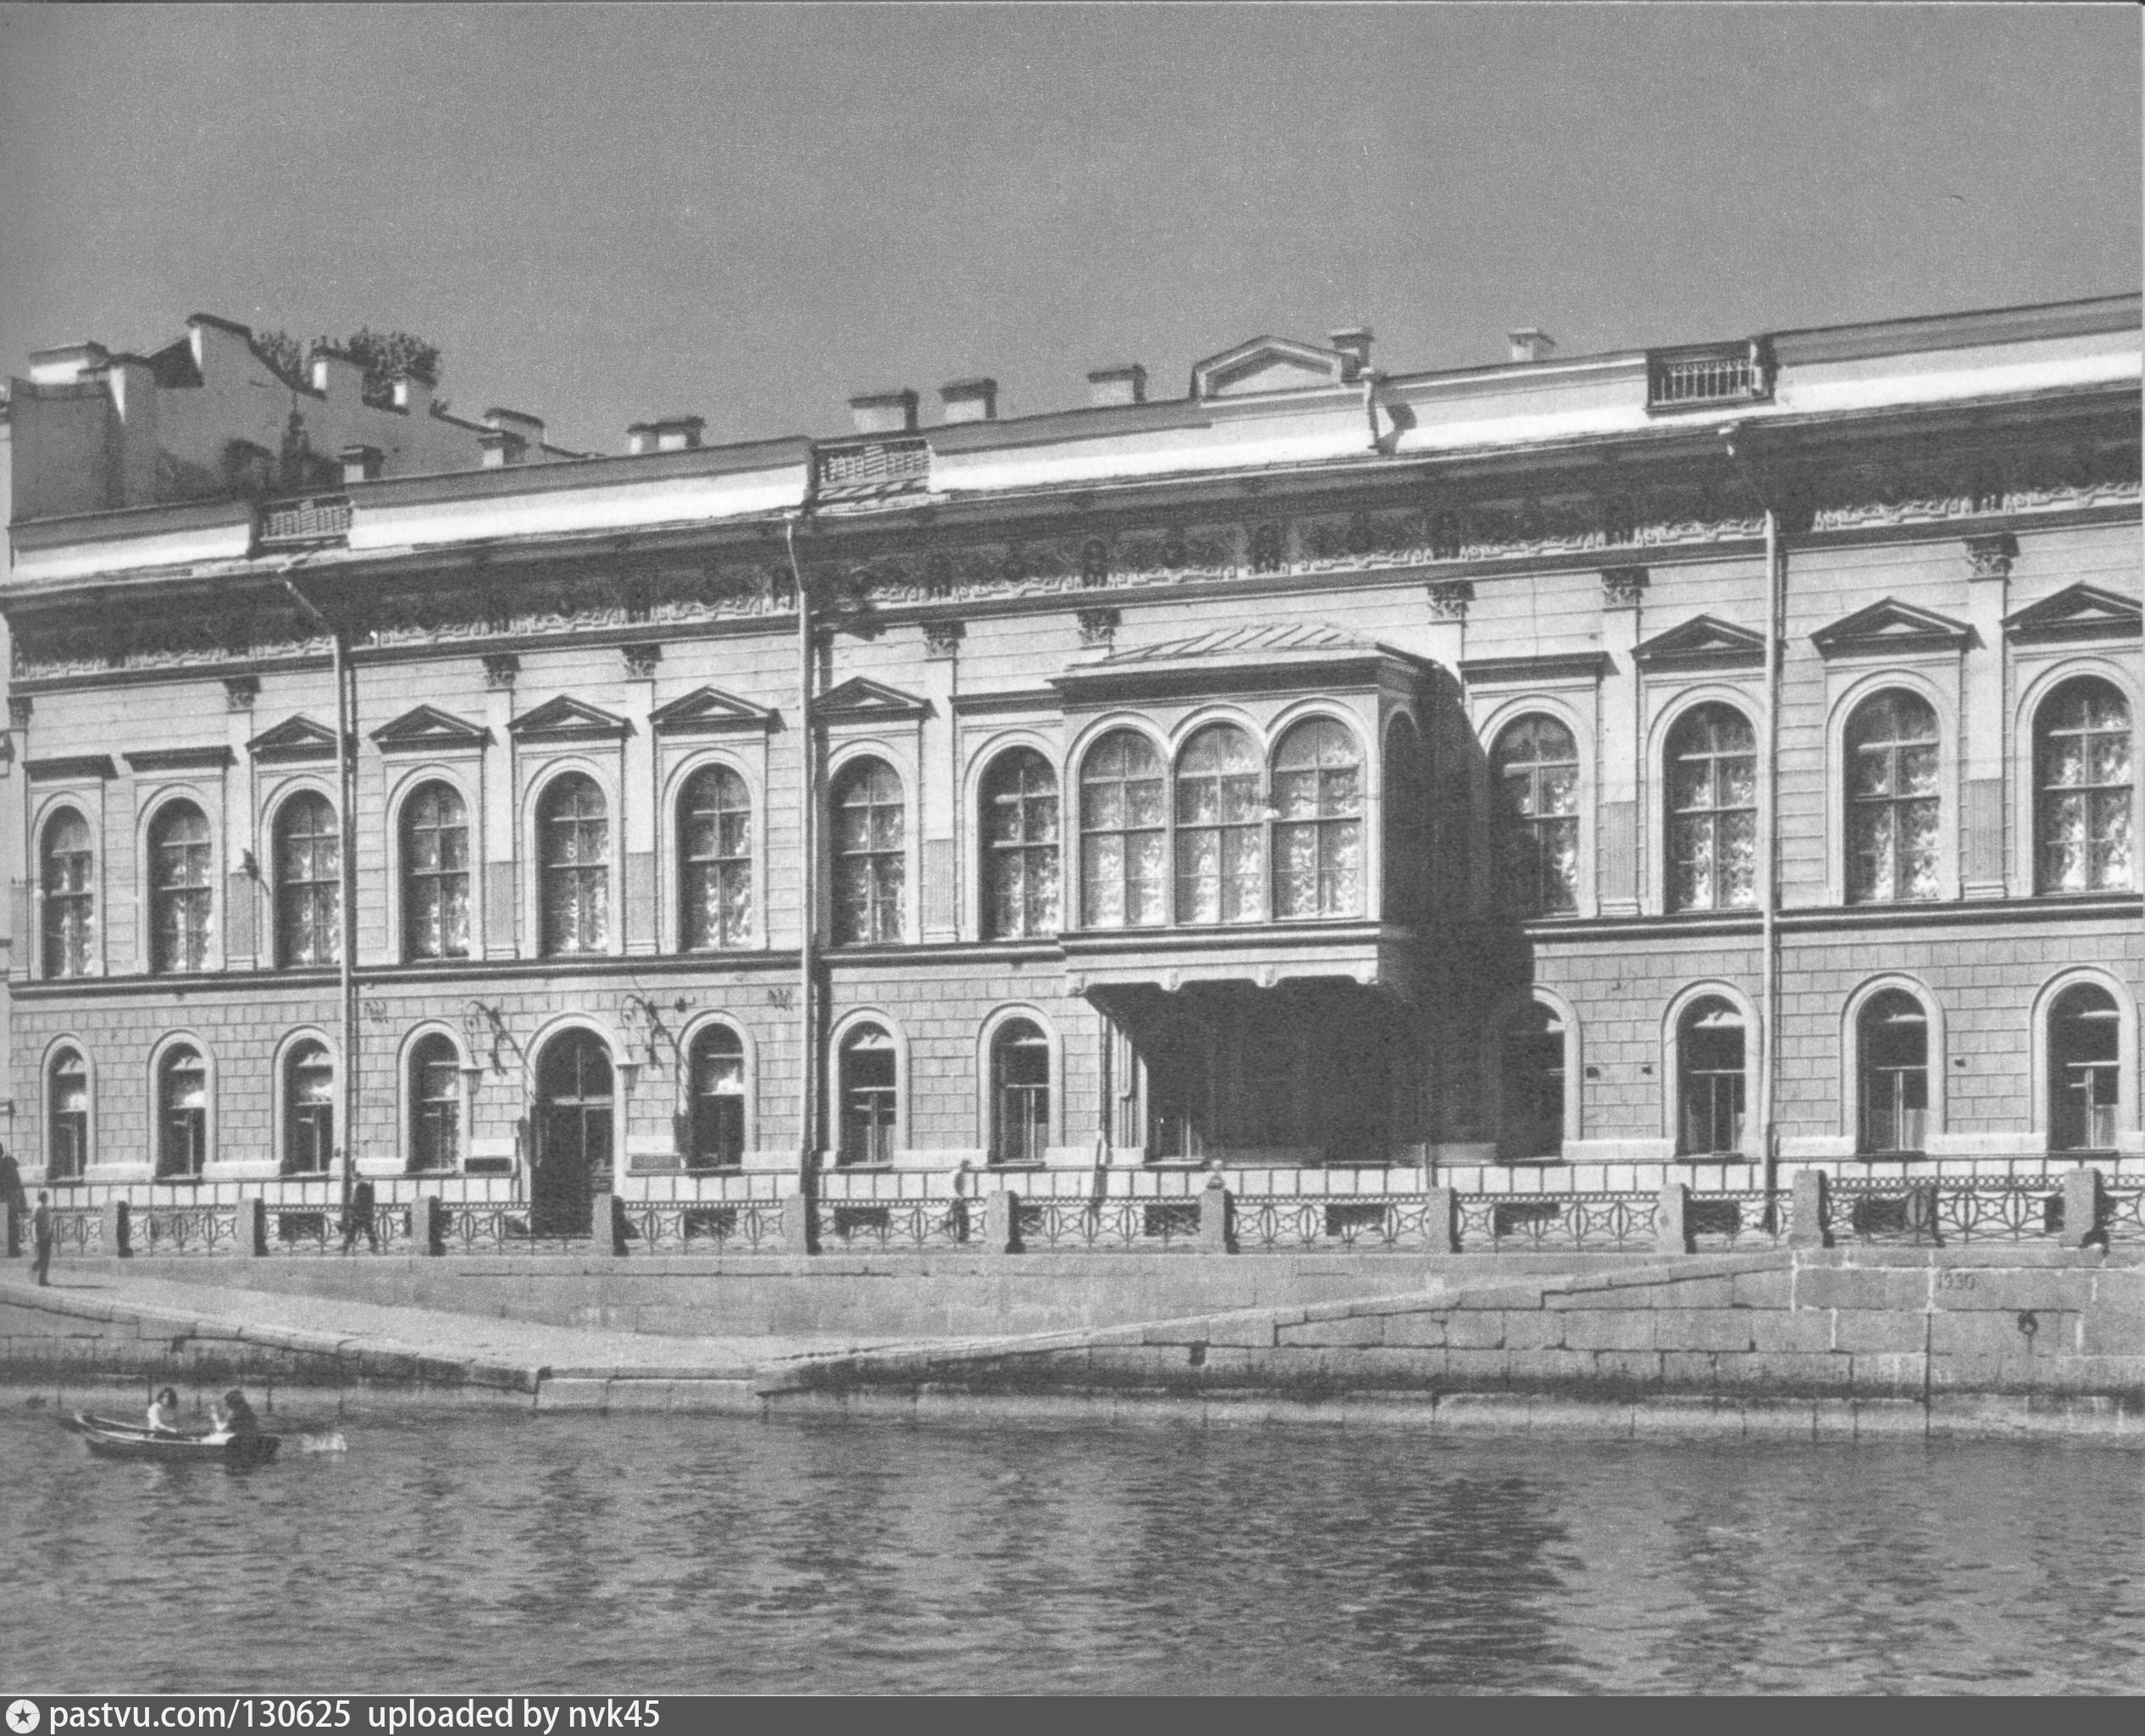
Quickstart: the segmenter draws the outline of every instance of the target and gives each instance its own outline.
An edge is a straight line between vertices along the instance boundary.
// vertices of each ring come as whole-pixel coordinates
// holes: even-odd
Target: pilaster
[[[1641,713],[1643,697],[1632,654],[1643,635],[1643,602],[1649,578],[1644,567],[1606,568],[1601,574],[1601,644],[1608,657],[1597,687],[1596,751],[1596,885],[1600,913],[1615,916],[1637,915],[1640,912]]]
[[[1970,570],[1965,618],[1975,632],[1964,653],[1961,686],[1960,744],[1961,818],[1959,831],[1961,891],[1965,897],[2003,897],[2006,889],[2004,829],[2007,800],[2004,616],[2008,613],[2009,579],[2016,549],[2015,538],[2004,533],[1966,539],[1965,547]]]
[[[921,721],[917,806],[921,824],[923,884],[919,889],[920,938],[926,942],[958,939],[960,879],[958,850],[959,768],[952,701],[957,687],[960,652],[966,630],[957,619],[924,624],[925,652],[921,693],[930,704]]]
[[[516,868],[518,821],[514,739],[509,728],[515,716],[515,688],[519,660],[510,654],[488,655],[483,659],[485,683],[484,720],[500,751],[483,755],[482,833],[485,923],[483,952],[487,958],[511,958],[515,957],[518,907]]]
[[[628,954],[654,954],[659,948],[658,790],[655,737],[649,720],[656,702],[656,679],[662,657],[662,646],[651,643],[624,646],[623,655],[629,696],[625,710],[635,727],[624,739],[619,826],[624,858],[622,929],[624,949]]]

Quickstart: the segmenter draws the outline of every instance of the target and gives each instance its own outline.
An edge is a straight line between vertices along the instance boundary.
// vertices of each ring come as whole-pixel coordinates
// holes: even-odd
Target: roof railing
[[[1764,400],[1771,397],[1773,380],[1772,359],[1760,340],[1736,343],[1682,347],[1649,352],[1649,409],[1699,408]]]

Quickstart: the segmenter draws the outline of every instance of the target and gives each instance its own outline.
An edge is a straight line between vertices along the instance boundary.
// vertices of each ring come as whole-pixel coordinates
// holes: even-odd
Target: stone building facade
[[[18,494],[4,608],[12,634],[13,1144],[30,1175],[95,1184],[484,1175],[568,1229],[606,1191],[837,1172],[1428,1169],[1487,1187],[1631,1188],[1795,1167],[2053,1167],[2142,1157],[2137,1011],[2145,937],[2140,859],[2139,298],[2128,297],[1566,359],[1530,331],[1495,365],[1416,374],[1374,369],[1367,332],[1250,341],[1198,364],[1183,398],[1150,399],[1141,369],[1099,370],[1084,408],[1001,421],[990,381],[955,382],[929,426],[907,391],[857,398],[853,435],[707,447],[694,419],[639,425],[625,457],[570,458],[497,412],[461,467],[395,472],[356,441],[337,483],[291,496],[164,499],[41,515]],[[18,383],[14,463],[42,465]]]

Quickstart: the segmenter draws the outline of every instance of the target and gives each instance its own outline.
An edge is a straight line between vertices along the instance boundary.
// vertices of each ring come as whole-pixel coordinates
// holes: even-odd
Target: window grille
[[[352,507],[346,496],[336,496],[274,502],[261,507],[258,539],[263,543],[332,541],[346,539],[352,523]]]
[[[818,454],[816,484],[820,493],[862,494],[909,489],[928,483],[931,458],[928,444],[920,439],[878,441],[821,450]]]
[[[1743,344],[1655,355],[1649,358],[1649,407],[1657,408],[1749,401],[1768,397],[1770,385],[1764,363],[1755,346]]]

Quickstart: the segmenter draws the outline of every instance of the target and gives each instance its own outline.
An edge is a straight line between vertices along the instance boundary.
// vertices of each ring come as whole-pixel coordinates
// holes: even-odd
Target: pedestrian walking
[[[370,1252],[377,1253],[379,1250],[375,1217],[375,1191],[372,1180],[361,1179],[356,1182],[344,1217],[342,1252],[351,1252],[359,1234],[363,1234]]]
[[[36,1207],[30,1217],[35,1251],[34,1273],[38,1286],[47,1286],[49,1268],[53,1254],[54,1228],[53,1217],[47,1193],[42,1190],[37,1193]]]

